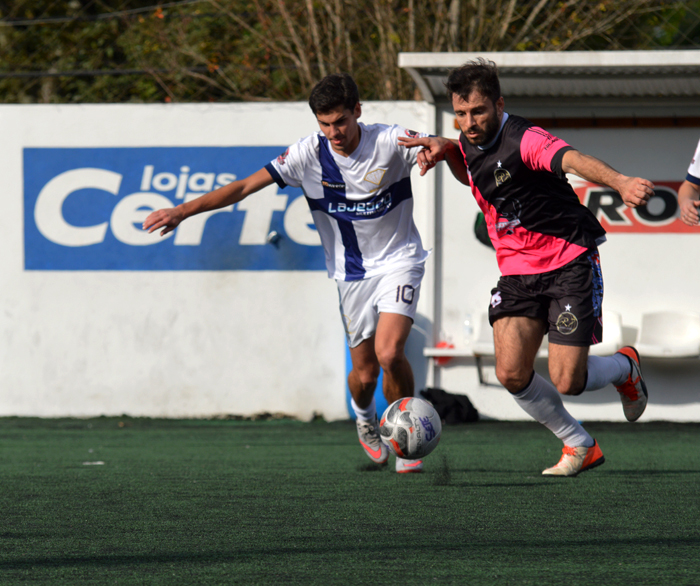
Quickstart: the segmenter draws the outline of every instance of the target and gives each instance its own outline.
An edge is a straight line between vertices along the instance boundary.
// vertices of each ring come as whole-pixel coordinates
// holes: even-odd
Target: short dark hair
[[[324,113],[329,112],[341,106],[345,109],[352,111],[359,102],[359,90],[353,78],[346,73],[328,75],[318,82],[311,92],[309,99],[309,104],[314,114]]]
[[[452,97],[455,93],[464,100],[468,100],[471,93],[476,90],[494,103],[501,97],[500,83],[498,77],[497,65],[492,61],[480,57],[466,63],[460,67],[451,71],[445,84],[447,91],[448,99],[452,101]]]

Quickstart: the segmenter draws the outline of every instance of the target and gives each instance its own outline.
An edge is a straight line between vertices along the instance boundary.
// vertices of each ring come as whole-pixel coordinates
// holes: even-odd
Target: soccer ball
[[[433,407],[429,402],[419,398],[402,398],[391,404],[383,414],[380,423],[380,431],[381,439],[396,456],[407,459],[419,459],[425,457],[433,451],[439,442],[441,434],[441,419]]]

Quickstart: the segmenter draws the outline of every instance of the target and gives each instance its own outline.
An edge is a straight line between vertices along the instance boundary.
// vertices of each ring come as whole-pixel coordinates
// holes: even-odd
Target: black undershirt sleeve
[[[562,161],[563,157],[566,152],[572,150],[576,150],[572,147],[567,145],[555,153],[551,161],[551,168],[552,172],[556,174],[560,178],[564,179],[566,174],[564,172],[562,168]]]

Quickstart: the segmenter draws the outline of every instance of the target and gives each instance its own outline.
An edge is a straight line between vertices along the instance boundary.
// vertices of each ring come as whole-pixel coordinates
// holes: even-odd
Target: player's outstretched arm
[[[162,228],[161,237],[172,231],[186,218],[207,211],[222,208],[235,203],[273,183],[273,178],[267,170],[264,168],[241,180],[235,181],[191,201],[179,205],[173,208],[160,209],[151,213],[144,222],[142,228],[150,233]]]
[[[654,192],[654,186],[652,182],[642,178],[625,176],[615,170],[604,162],[589,155],[583,154],[575,150],[568,150],[562,158],[562,168],[565,173],[572,173],[586,180],[611,187],[620,193],[625,204],[629,207],[635,207],[646,204]]]
[[[419,146],[423,148],[419,154],[418,161],[421,177],[425,174],[440,161],[445,160],[454,176],[462,183],[469,185],[469,180],[464,161],[457,141],[441,137],[417,137],[413,138],[401,136],[398,139],[400,145],[407,148],[411,148]]]
[[[692,183],[686,180],[681,185],[678,192],[678,200],[681,220],[686,224],[690,226],[698,226],[700,223],[700,186]]]

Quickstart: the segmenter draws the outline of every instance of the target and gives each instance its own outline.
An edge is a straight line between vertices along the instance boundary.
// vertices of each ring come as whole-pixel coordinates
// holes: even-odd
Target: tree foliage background
[[[312,85],[327,73],[346,70],[357,78],[365,99],[414,99],[416,90],[411,78],[396,65],[399,52],[612,50],[631,49],[700,49],[700,0],[191,0],[160,2],[153,0],[0,0],[0,101],[26,103],[281,100],[305,100]]]

